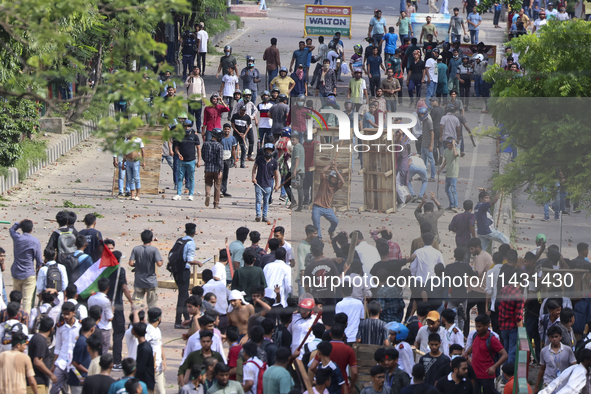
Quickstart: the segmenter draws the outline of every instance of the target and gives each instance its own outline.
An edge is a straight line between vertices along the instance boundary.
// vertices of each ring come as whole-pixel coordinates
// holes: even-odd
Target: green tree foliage
[[[166,103],[156,98],[153,106],[149,106],[143,99],[157,94],[160,88],[155,71],[162,70],[156,62],[155,55],[165,55],[166,46],[155,41],[154,34],[158,22],[172,22],[172,12],[185,13],[189,10],[189,3],[185,0],[23,0],[16,2],[8,0],[0,0],[0,96],[25,99],[45,103],[49,111],[64,117],[70,123],[81,120],[85,111],[95,102],[112,102],[122,97],[129,102],[131,111],[141,116],[149,114],[154,121],[164,114],[174,117],[181,107],[180,99]],[[140,125],[136,120],[118,119],[116,125],[111,121],[103,122],[99,131],[103,133],[114,132],[119,136]],[[61,100],[47,93],[53,88],[65,85],[74,81],[78,86],[78,93],[69,100]],[[147,66],[146,75],[132,71],[133,62]],[[107,71],[112,67],[118,70],[118,74],[111,74]]]
[[[39,126],[37,106],[29,100],[11,99],[12,100],[0,102],[0,166],[5,167],[10,167],[23,155],[23,144],[21,143],[23,139],[31,136]]]
[[[589,206],[591,199],[591,131],[588,113],[591,105],[591,24],[580,20],[576,22],[551,21],[540,30],[540,35],[525,35],[511,41],[512,50],[519,55],[519,63],[524,71],[519,74],[506,71],[496,65],[484,75],[485,80],[493,83],[492,93],[494,97],[489,102],[489,110],[493,118],[509,135],[509,143],[517,148],[518,154],[515,162],[509,165],[508,172],[495,178],[495,187],[511,190],[530,184],[536,201],[542,203],[552,200],[556,192],[556,183],[561,181],[560,173],[564,176],[566,189],[571,199]],[[495,128],[488,133],[495,136],[499,129]]]

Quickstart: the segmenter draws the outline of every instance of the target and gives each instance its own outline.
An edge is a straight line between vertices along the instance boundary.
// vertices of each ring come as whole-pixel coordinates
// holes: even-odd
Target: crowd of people
[[[367,234],[376,244],[366,241],[363,231],[329,233],[332,252],[327,251],[318,227],[309,223],[304,229],[305,237],[294,247],[285,238],[285,228],[277,226],[264,249],[259,232],[239,227],[234,241],[219,253],[219,259],[212,268],[201,270],[202,285],[189,288],[191,265],[204,266],[195,256],[196,224],[187,222],[184,234],[169,251],[167,267],[179,288],[174,329],[183,330],[182,338],[186,343],[179,365],[171,365],[160,329],[164,313],[158,306],[157,268],[165,265],[158,248],[151,245],[154,236],[149,229],[141,233],[142,244],[133,248],[128,263],[134,270],[133,291],[114,241],[102,236],[93,213],[84,217],[85,230],[76,231],[77,216],[64,210],[56,215],[57,226],[44,249],[34,234],[33,222],[27,219],[14,224],[9,232],[13,240],[12,290],[0,304],[0,391],[8,393],[123,393],[166,392],[165,370],[176,367],[179,393],[287,394],[306,391],[312,383],[314,393],[348,393],[357,389],[365,394],[418,393],[512,393],[517,356],[519,327],[525,327],[532,347],[531,359],[541,367],[532,392],[553,393],[586,393],[591,362],[591,317],[584,294],[579,300],[555,293],[538,298],[545,269],[572,268],[590,270],[588,243],[579,243],[577,258],[565,259],[556,245],[546,246],[546,235],[537,235],[535,248],[521,256],[491,224],[489,207],[498,200],[482,190],[473,214],[473,201],[463,201],[464,211],[454,217],[448,228],[457,235],[453,262],[444,262],[438,225],[443,209],[432,193],[433,203],[422,201],[414,212],[422,234],[408,246],[400,247],[389,228],[379,228]],[[378,345],[374,357],[376,364],[370,369],[371,383],[363,387],[353,344]],[[492,256],[486,250],[492,240],[502,243]],[[96,268],[102,264],[115,267],[100,276]],[[130,303],[131,312],[126,322],[123,296]],[[478,310],[473,331],[469,313]],[[123,372],[124,377],[115,381],[112,371]],[[123,341],[127,348],[127,358],[123,358]]]

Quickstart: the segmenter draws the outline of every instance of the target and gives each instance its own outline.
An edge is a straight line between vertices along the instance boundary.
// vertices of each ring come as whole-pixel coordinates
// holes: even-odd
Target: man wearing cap
[[[181,273],[172,274],[178,289],[178,294],[175,321],[175,329],[186,329],[182,324],[183,319],[189,321],[189,314],[187,310],[186,303],[189,296],[189,290],[191,274],[191,265],[204,266],[201,262],[195,259],[196,244],[195,243],[194,238],[196,234],[196,223],[185,223],[185,234],[187,234],[175,242],[184,242],[183,251],[183,259],[185,262],[185,268]]]
[[[277,160],[272,157],[276,147],[271,143],[266,143],[263,147],[264,154],[256,158],[252,171],[252,181],[255,187],[256,203],[256,214],[255,221],[261,221],[261,203],[262,205],[262,217],[263,221],[267,222],[268,207],[274,181],[274,191],[280,190],[280,177]]]
[[[335,194],[344,184],[344,180],[341,174],[337,171],[336,162],[334,159],[331,164],[322,169],[320,184],[313,203],[312,214],[312,221],[314,226],[318,228],[318,237],[322,239],[320,223],[320,218],[323,217],[327,219],[331,225],[328,231],[331,238],[339,222],[332,208],[332,201]],[[326,173],[330,170],[331,170],[327,177]]]
[[[447,342],[447,337],[445,328],[441,326],[440,315],[437,311],[430,311],[427,315],[427,326],[422,326],[418,331],[414,345],[419,350],[424,353],[429,353],[430,351],[428,338],[431,333],[438,333],[441,339],[440,351],[447,356],[449,355],[449,346]]]
[[[244,300],[244,293],[237,290],[232,290],[229,299],[228,299],[232,307],[232,311],[228,313],[228,324],[238,327],[239,333],[239,340],[248,333],[248,320],[255,312],[253,305],[250,304]]]
[[[221,129],[217,128],[212,131],[212,140],[204,142],[202,150],[202,157],[204,161],[205,193],[205,206],[209,207],[212,186],[214,186],[214,209],[220,209],[219,203],[221,190],[221,182],[224,165],[223,164],[223,147],[221,143],[222,135]]]

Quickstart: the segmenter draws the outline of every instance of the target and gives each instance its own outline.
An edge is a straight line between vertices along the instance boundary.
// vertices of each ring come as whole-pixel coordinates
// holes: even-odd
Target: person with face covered
[[[265,135],[270,134],[271,132],[272,121],[270,115],[270,110],[273,105],[270,101],[270,96],[269,91],[265,90],[261,94],[261,98],[262,102],[258,104],[257,109],[259,113],[259,121],[258,125],[259,141],[261,144],[264,139]]]
[[[263,148],[264,152],[263,156],[257,157],[253,166],[252,173],[252,181],[255,187],[256,199],[256,214],[255,221],[261,221],[261,212],[263,221],[267,222],[268,207],[274,181],[274,190],[278,191],[280,187],[280,178],[277,160],[272,157],[276,147],[271,143],[266,143]],[[261,203],[262,205],[262,213],[261,210]]]
[[[314,311],[316,305],[312,296],[308,294],[308,298],[302,298],[298,305],[298,311],[294,314],[291,322],[288,327],[288,331],[292,334],[291,352],[295,354],[297,349],[303,340],[307,333],[314,323],[317,314]],[[314,339],[312,335],[307,338],[306,343],[312,342]],[[319,319],[317,323],[323,323],[322,319]]]
[[[335,194],[344,184],[344,180],[341,174],[337,171],[336,162],[334,159],[331,164],[322,169],[321,176],[320,185],[313,203],[312,214],[312,219],[314,226],[318,228],[318,236],[321,240],[322,236],[321,233],[320,218],[323,217],[329,221],[331,225],[328,231],[331,238],[339,222],[332,208],[332,201]],[[326,174],[330,169],[330,174]]]
[[[291,75],[292,80],[295,82],[294,86],[290,93],[291,97],[297,97],[301,95],[308,96],[308,87],[306,69],[304,64],[298,64],[296,69]]]
[[[252,157],[254,146],[255,139],[254,136],[257,131],[258,125],[257,115],[258,111],[256,105],[252,99],[253,95],[250,89],[244,89],[242,96],[243,96],[241,104],[243,106],[246,108],[246,115],[250,116],[251,124],[251,128],[246,135],[248,142],[248,150],[247,161],[255,161]]]
[[[221,128],[221,114],[230,110],[223,100],[221,100],[218,94],[214,93],[210,99],[210,105],[205,108],[203,118],[203,124],[201,133],[204,141],[211,140],[211,131],[215,128]]]
[[[316,86],[316,97],[327,97],[330,92],[336,94],[336,83],[337,85],[336,75],[335,71],[330,67],[330,59],[325,59],[323,63],[322,68],[318,82]]]
[[[474,74],[474,70],[472,66],[469,61],[469,57],[465,54],[462,58],[462,63],[457,67],[456,72],[456,78],[458,79],[460,88],[460,97],[463,97],[465,101],[464,104],[464,108],[467,113],[470,99],[471,75]]]
[[[295,104],[291,106],[290,111],[288,115],[288,119],[290,122],[292,130],[299,133],[299,142],[303,143],[304,138],[304,134],[307,130],[306,125],[306,121],[310,116],[311,112],[308,108],[304,108],[306,96],[304,94],[300,94],[297,98]]]
[[[218,79],[221,70],[223,76],[229,73],[228,68],[233,69],[235,75],[239,74],[238,73],[238,67],[236,58],[232,54],[232,48],[229,44],[224,47],[224,56],[220,57],[220,61],[216,75],[216,79]]]
[[[240,78],[242,79],[242,83],[245,90],[249,89],[252,93],[252,96],[256,98],[258,90],[258,84],[261,80],[260,72],[255,66],[255,58],[250,55],[246,57],[247,65],[245,68],[243,68],[240,74]]]

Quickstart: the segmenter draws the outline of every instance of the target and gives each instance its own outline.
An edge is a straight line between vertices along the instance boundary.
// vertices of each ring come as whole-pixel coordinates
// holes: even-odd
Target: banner
[[[348,6],[325,6],[305,5],[305,18],[304,27],[305,25],[304,37],[309,36],[327,36],[329,41],[335,33],[340,32],[342,37],[352,38],[351,27],[352,7]]]

